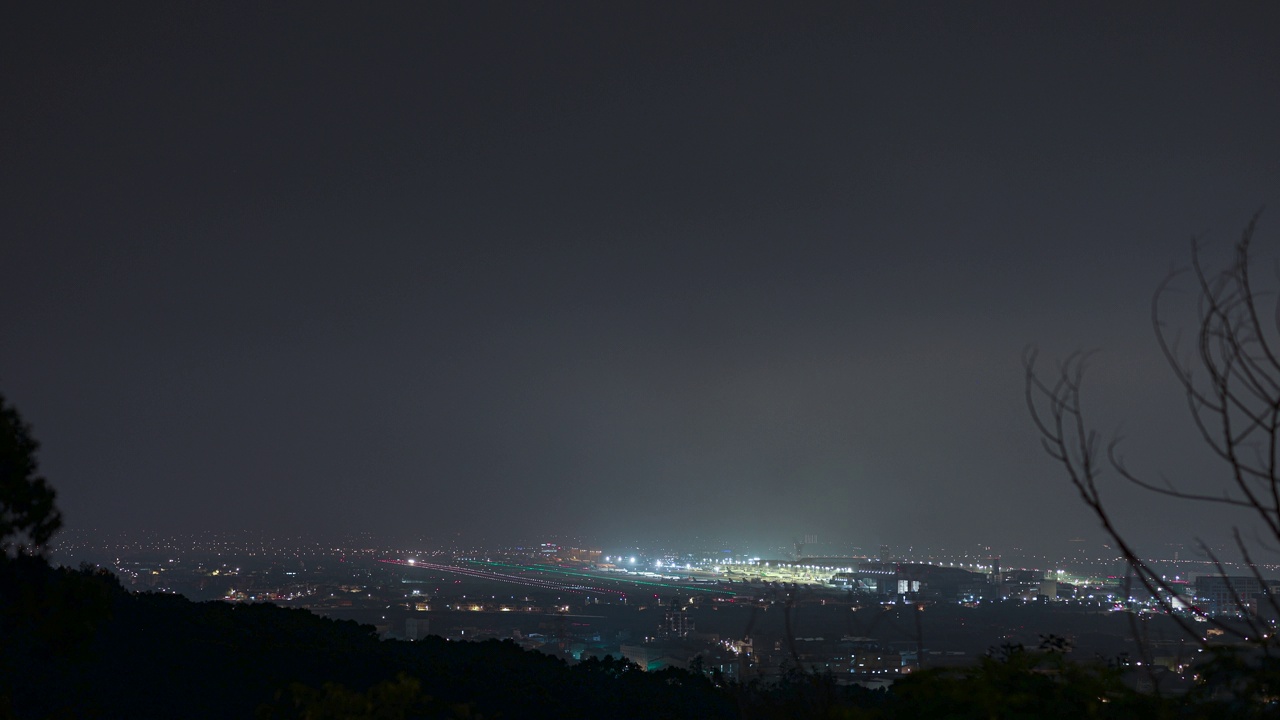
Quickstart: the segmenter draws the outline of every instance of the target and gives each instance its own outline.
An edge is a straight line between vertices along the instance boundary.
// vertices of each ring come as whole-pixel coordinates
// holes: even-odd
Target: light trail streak
[[[738,594],[731,591],[678,584],[671,584],[617,577],[608,577],[570,571],[550,566],[527,566],[477,560],[465,560],[471,563],[480,565],[513,568],[529,571],[560,574],[569,576],[586,577],[598,581],[603,580],[623,584],[631,584],[665,588],[712,594],[719,594],[732,597]]]
[[[410,562],[392,559],[381,559],[380,562],[414,568],[420,568],[455,574],[473,578],[519,585],[541,589],[583,595],[589,592],[600,594],[613,594],[625,597],[625,593],[615,589],[577,584],[569,584],[544,579],[476,569],[453,565],[445,565],[421,561]]]

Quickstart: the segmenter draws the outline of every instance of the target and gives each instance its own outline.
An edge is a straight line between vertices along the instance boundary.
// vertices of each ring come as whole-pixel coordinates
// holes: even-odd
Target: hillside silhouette
[[[728,718],[737,715],[730,698],[708,679],[683,670],[645,673],[622,661],[594,661],[571,666],[551,656],[524,650],[509,642],[451,643],[435,636],[416,643],[378,639],[373,627],[321,618],[307,611],[260,604],[197,603],[172,594],[126,592],[105,570],[52,568],[41,558],[24,556],[4,560],[0,572],[4,648],[0,668],[11,714],[18,717],[182,717],[186,718],[287,717],[301,701],[325,698],[324,685],[342,686],[329,694],[335,703],[376,688],[407,698],[400,717],[681,717]]]

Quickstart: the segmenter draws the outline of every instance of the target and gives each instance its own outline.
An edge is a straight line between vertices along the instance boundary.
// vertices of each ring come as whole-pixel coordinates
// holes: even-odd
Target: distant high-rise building
[[[1206,613],[1211,615],[1228,614],[1255,614],[1258,610],[1258,601],[1271,591],[1254,576],[1201,575],[1195,579],[1195,597]]]
[[[660,637],[671,639],[688,637],[690,633],[694,631],[694,623],[687,610],[687,606],[679,604],[678,600],[674,600],[664,614],[663,623],[659,630]]]

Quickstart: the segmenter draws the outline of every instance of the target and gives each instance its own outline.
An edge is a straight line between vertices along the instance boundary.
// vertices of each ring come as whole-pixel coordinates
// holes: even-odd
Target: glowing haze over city
[[[72,13],[38,2],[4,24],[3,98],[0,384],[41,439],[41,469],[57,490],[70,544],[213,534],[302,539],[332,548],[365,537],[385,549],[500,547],[546,542],[672,561],[708,550],[763,562],[821,554],[981,563],[991,558],[1108,559],[1107,542],[1031,425],[1023,395],[1023,348],[1035,345],[1048,365],[1076,350],[1093,350],[1085,395],[1099,430],[1123,436],[1122,451],[1135,469],[1196,487],[1222,470],[1201,447],[1150,327],[1151,294],[1199,236],[1218,259],[1260,207],[1259,252],[1271,253],[1280,183],[1280,75],[1274,6],[1242,3],[1223,13],[1206,4],[1041,6],[875,3],[758,4],[440,3],[362,6],[322,3],[285,8],[84,5]],[[1216,544],[1239,518],[1225,508],[1165,500],[1108,478],[1104,490],[1120,526],[1154,557],[1188,562],[1197,537]]]

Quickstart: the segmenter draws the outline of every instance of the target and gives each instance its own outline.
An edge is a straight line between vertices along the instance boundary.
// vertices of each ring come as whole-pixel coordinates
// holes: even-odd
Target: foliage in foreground
[[[0,553],[9,553],[12,548],[21,551],[30,549],[40,551],[61,526],[62,516],[55,503],[56,493],[45,479],[39,473],[37,455],[39,444],[32,435],[30,426],[25,422],[15,408],[7,404],[4,396],[0,394]]]
[[[378,640],[372,628],[269,605],[199,604],[174,595],[129,593],[109,574],[95,569],[54,569],[38,557],[0,558],[0,718],[100,717],[197,718],[256,717],[266,720],[344,718],[369,720],[539,718],[810,718],[895,720],[901,718],[1249,718],[1273,716],[1280,664],[1255,647],[1248,652],[1219,651],[1198,670],[1204,681],[1188,694],[1162,697],[1134,690],[1132,670],[1108,664],[1071,662],[1063,654],[1008,648],[968,668],[922,671],[897,682],[889,692],[837,684],[831,676],[792,673],[777,683],[728,684],[683,669],[649,673],[622,659],[595,659],[575,665],[504,642],[452,643],[436,637],[417,643]]]

